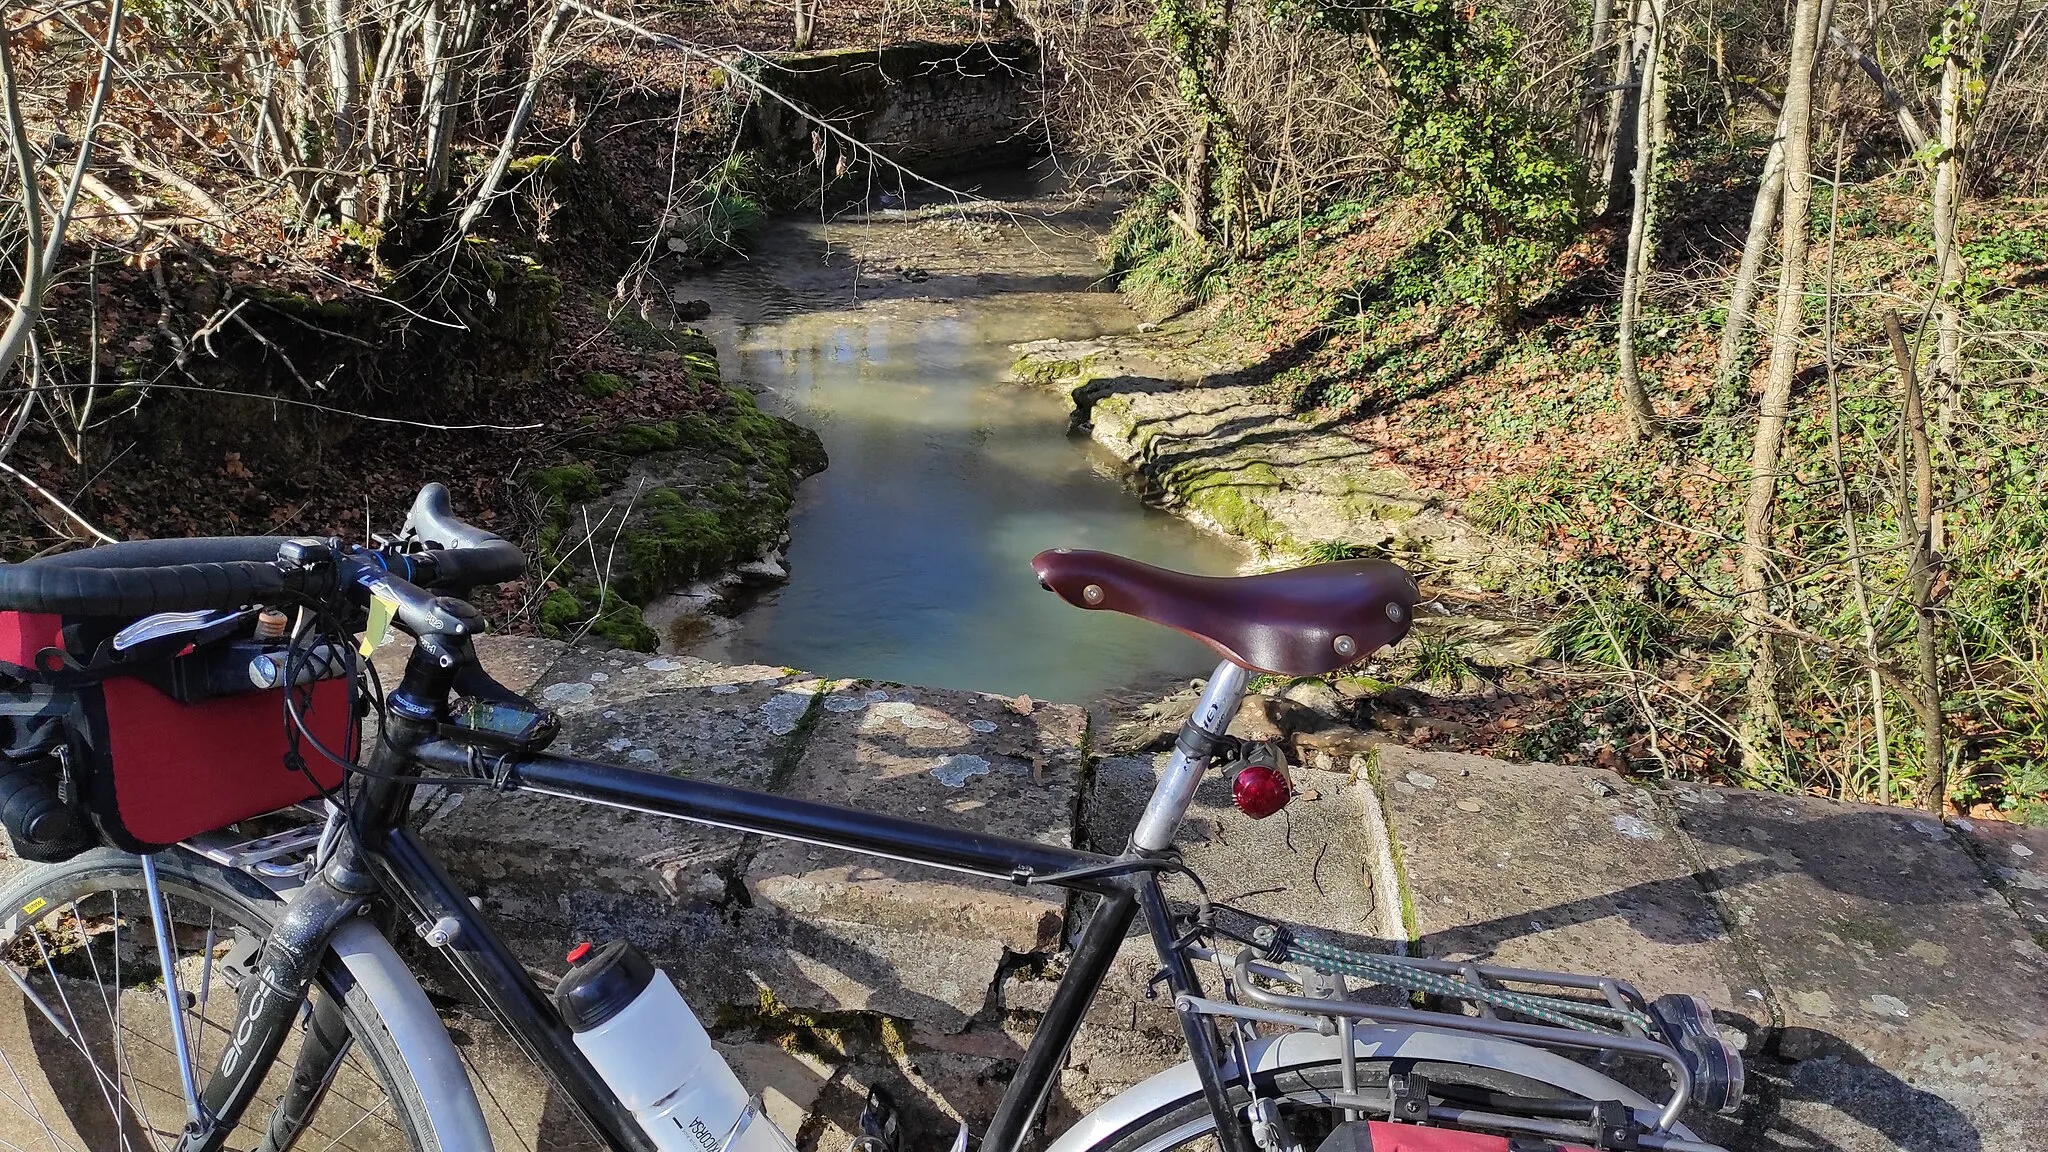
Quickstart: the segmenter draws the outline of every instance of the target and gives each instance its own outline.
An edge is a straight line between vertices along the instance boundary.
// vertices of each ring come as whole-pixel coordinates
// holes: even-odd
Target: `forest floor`
[[[1255,235],[1249,253],[1219,265],[1172,242],[1126,266],[1123,290],[1164,322],[1138,335],[1072,345],[1022,345],[1019,375],[1068,393],[1079,421],[1136,469],[1154,500],[1266,548],[1278,563],[1384,553],[1424,573],[1431,604],[1404,659],[1370,669],[1352,696],[1381,696],[1357,721],[1396,729],[1410,745],[1749,784],[1731,761],[1727,716],[1742,694],[1746,665],[1733,645],[1732,578],[1748,449],[1745,423],[1716,424],[1711,399],[1726,280],[1755,188],[1748,151],[1731,147],[1684,158],[1638,342],[1665,438],[1637,444],[1616,404],[1615,301],[1624,232],[1597,220],[1562,255],[1509,326],[1447,292],[1428,201],[1397,198],[1338,206]],[[1816,215],[1815,288],[1835,287],[1842,298],[1832,375],[1817,330],[1795,402],[1793,477],[1782,496],[1788,555],[1826,548],[1840,528],[1829,451],[1827,379],[1836,375],[1848,471],[1882,475],[1898,465],[1881,433],[1897,403],[1879,310],[1927,297],[1925,200],[1913,176],[1872,164]],[[1973,202],[1963,238],[1984,338],[1976,371],[1986,380],[2027,380],[2039,367],[2027,341],[2048,327],[2037,286],[2048,273],[2048,202],[2008,198]],[[1801,699],[1786,738],[1804,774],[1771,786],[1850,799],[1872,798],[1865,713],[1820,693]],[[2048,816],[2048,776],[2026,768],[2048,753],[2013,715],[1964,705],[1957,723],[1968,749],[1993,748],[2009,767],[1958,791],[1960,808],[1980,818]],[[2027,501],[2028,465],[2011,474],[1978,463],[1982,487]],[[1801,617],[1824,620],[1849,598],[1839,586],[1802,595]],[[1998,430],[2003,442],[2038,460],[2040,428],[2025,418]],[[2018,584],[1969,591],[1993,604]],[[1762,387],[1763,366],[1753,358],[1749,397]],[[1120,243],[1148,224],[1129,216]]]

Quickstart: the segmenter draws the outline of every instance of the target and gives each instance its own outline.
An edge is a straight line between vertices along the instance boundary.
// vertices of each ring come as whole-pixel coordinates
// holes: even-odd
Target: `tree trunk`
[[[1787,119],[1781,106],[1776,134],[1766,155],[1738,269],[1730,293],[1709,405],[1709,422],[1725,429],[1741,405],[1743,386],[1749,372],[1748,328],[1756,302],[1761,273],[1784,194],[1784,153]],[[1835,0],[1822,0],[1819,28],[1826,29],[1831,23]],[[1814,69],[1818,69],[1820,48],[1816,43]]]
[[[1633,178],[1633,202],[1620,309],[1618,344],[1620,374],[1619,403],[1628,421],[1631,437],[1639,442],[1658,434],[1654,408],[1641,379],[1635,334],[1643,285],[1654,251],[1656,168],[1667,126],[1663,53],[1666,33],[1662,0],[1644,0],[1639,11],[1649,24],[1646,50],[1640,74],[1646,101],[1637,119],[1636,166]]]
[[[1919,699],[1913,702],[1923,727],[1923,771],[1915,795],[1920,808],[1941,815],[1947,799],[1944,714],[1932,592],[1943,560],[1934,546],[1938,523],[1934,507],[1933,455],[1927,431],[1923,400],[1913,359],[1895,311],[1887,309],[1884,321],[1904,391],[1902,438],[1912,460],[1910,500],[1900,500],[1900,537],[1910,556],[1910,592],[1915,613]]]
[[[794,0],[795,16],[793,47],[795,51],[808,51],[814,42],[817,0]]]
[[[1627,27],[1630,35],[1618,42],[1608,112],[1608,149],[1603,159],[1600,205],[1602,215],[1614,215],[1622,210],[1629,177],[1635,170],[1639,134],[1638,124],[1643,106],[1642,61],[1646,46],[1642,7],[1646,0],[1631,0]]]
[[[1742,252],[1728,302],[1710,402],[1710,420],[1725,426],[1739,407],[1748,370],[1747,330],[1755,304],[1761,271],[1783,198],[1785,118],[1781,112],[1777,134],[1767,152]]]
[[[1605,135],[1606,123],[1601,114],[1600,90],[1610,69],[1605,64],[1612,47],[1613,0],[1593,0],[1589,24],[1589,47],[1582,78],[1583,92],[1575,126],[1575,152],[1591,167],[1600,163],[1609,144]]]
[[[452,17],[446,11],[446,0],[431,0],[422,34],[426,49],[426,87],[422,101],[426,132],[422,168],[422,191],[429,197],[438,196],[448,185],[457,120],[457,109],[469,55],[476,50],[483,6],[475,0],[462,0],[454,5]]]
[[[1751,663],[1744,728],[1746,753],[1774,760],[1783,721],[1779,710],[1777,666],[1768,617],[1775,488],[1801,343],[1811,185],[1812,100],[1820,13],[1820,0],[1797,0],[1784,109],[1784,200],[1780,215],[1780,281],[1769,372],[1755,432],[1739,562],[1740,593]]]
[[[1198,115],[1186,157],[1182,203],[1183,224],[1194,239],[1206,243],[1210,237],[1210,186],[1212,174],[1211,145],[1212,128],[1206,116]]]
[[[1955,294],[1965,271],[1956,232],[1962,197],[1968,90],[1980,81],[1983,52],[1978,5],[1971,0],[1963,0],[1951,7],[1940,34],[1946,45],[1939,99],[1938,148],[1931,194],[1933,244],[1937,271],[1934,312],[1937,326],[1937,351],[1934,366],[1934,383],[1940,417],[1939,426],[1944,445],[1949,439],[1963,380],[1959,360],[1961,322]]]
[[[351,0],[325,0],[324,17],[333,105],[329,127],[333,146],[327,166],[348,171],[359,167],[357,152],[361,65],[357,24]],[[335,206],[340,219],[360,223],[360,192],[359,177],[344,174],[341,178]]]

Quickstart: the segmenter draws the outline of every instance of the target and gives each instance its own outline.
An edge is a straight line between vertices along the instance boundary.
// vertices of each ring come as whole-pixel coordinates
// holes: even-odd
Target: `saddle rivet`
[[[1338,655],[1349,658],[1357,654],[1357,645],[1355,640],[1347,635],[1337,635],[1333,641],[1333,647]]]
[[[1085,602],[1091,605],[1099,605],[1104,600],[1105,594],[1101,586],[1094,584],[1089,584],[1082,590],[1082,596]]]
[[[1390,602],[1386,606],[1386,614],[1390,621],[1398,623],[1404,619],[1405,609],[1397,603]]]

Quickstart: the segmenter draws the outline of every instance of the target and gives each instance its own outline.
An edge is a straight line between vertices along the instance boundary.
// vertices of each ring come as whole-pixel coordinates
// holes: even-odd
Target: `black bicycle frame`
[[[350,813],[354,836],[304,891],[381,889],[437,945],[510,1033],[616,1152],[655,1152],[649,1138],[574,1044],[572,1034],[521,964],[404,820],[421,768],[472,779],[483,775],[503,786],[1024,884],[1047,883],[1100,898],[1076,943],[1067,970],[981,1142],[984,1152],[1020,1152],[1058,1077],[1068,1049],[1136,916],[1144,915],[1175,1002],[1202,992],[1178,942],[1158,874],[1178,863],[1132,851],[1116,857],[942,826],[653,772],[552,755],[506,755],[442,737],[439,722],[452,674],[440,654],[472,660],[465,644],[416,651],[383,719],[383,731]],[[1188,1049],[1217,1122],[1225,1152],[1253,1152],[1229,1109],[1217,1034],[1209,1018],[1191,1010],[1178,1012]],[[323,947],[327,926],[309,925],[304,943]],[[226,1133],[214,1132],[185,1147],[214,1148]],[[274,1010],[254,1022],[259,1028],[283,1025]],[[223,1097],[218,1069],[208,1092]]]

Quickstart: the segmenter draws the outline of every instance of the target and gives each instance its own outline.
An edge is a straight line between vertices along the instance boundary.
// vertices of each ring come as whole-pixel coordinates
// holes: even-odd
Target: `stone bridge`
[[[1381,949],[1612,974],[1650,991],[1701,993],[1749,1060],[1751,1090],[1740,1115],[1706,1124],[1706,1134],[1739,1151],[2038,1152],[2048,1132],[2048,832],[1798,797],[1679,784],[1651,788],[1602,771],[1497,761],[1340,739],[1308,753],[1285,815],[1257,823],[1237,814],[1217,779],[1201,791],[1181,843],[1213,896]],[[1082,909],[1037,891],[535,795],[462,790],[423,796],[417,822],[545,988],[560,974],[565,947],[583,938],[630,937],[675,978],[746,1080],[805,1148],[841,1152],[869,1085],[885,1084],[905,1106],[915,1148],[949,1139],[958,1118],[985,1124],[1046,1003]],[[1008,835],[1112,851],[1121,846],[1155,777],[1152,758],[1092,756],[1086,714],[1068,706],[501,637],[479,645],[492,673],[562,713],[561,752]],[[1051,1106],[1050,1129],[1180,1058],[1172,1013],[1142,995],[1153,964],[1147,940],[1134,936],[1090,1012]],[[464,1006],[464,992],[429,947],[406,940],[476,1076],[501,1150],[599,1148],[507,1038]]]
[[[1352,754],[1311,753],[1285,817],[1256,823],[1236,814],[1218,780],[1205,787],[1182,837],[1188,859],[1216,896],[1389,949],[1621,975],[1648,990],[1704,994],[1751,1063],[1751,1099],[1711,1134],[1737,1149],[1945,1152],[2036,1152],[2048,1139],[2048,832],[1791,796],[1687,785],[1650,788],[1606,772],[1412,751],[1390,743]],[[624,934],[657,956],[804,1146],[839,1152],[868,1085],[884,1082],[907,1104],[922,1142],[949,1138],[956,1116],[986,1122],[1061,967],[1060,943],[1086,912],[1034,891],[538,797],[464,792],[432,801],[426,833],[539,973],[556,974],[565,943]],[[494,670],[564,714],[561,748],[580,755],[1011,835],[1110,850],[1120,847],[1155,776],[1151,759],[1090,756],[1083,710],[990,695],[821,679],[801,673],[501,639],[485,648]],[[1148,943],[1135,937],[1089,1016],[1053,1105],[1052,1128],[1180,1057],[1172,1014],[1141,994],[1152,965]],[[464,1023],[483,1067],[524,1087],[496,1092],[506,1148],[582,1146],[539,1085],[484,1024]]]

